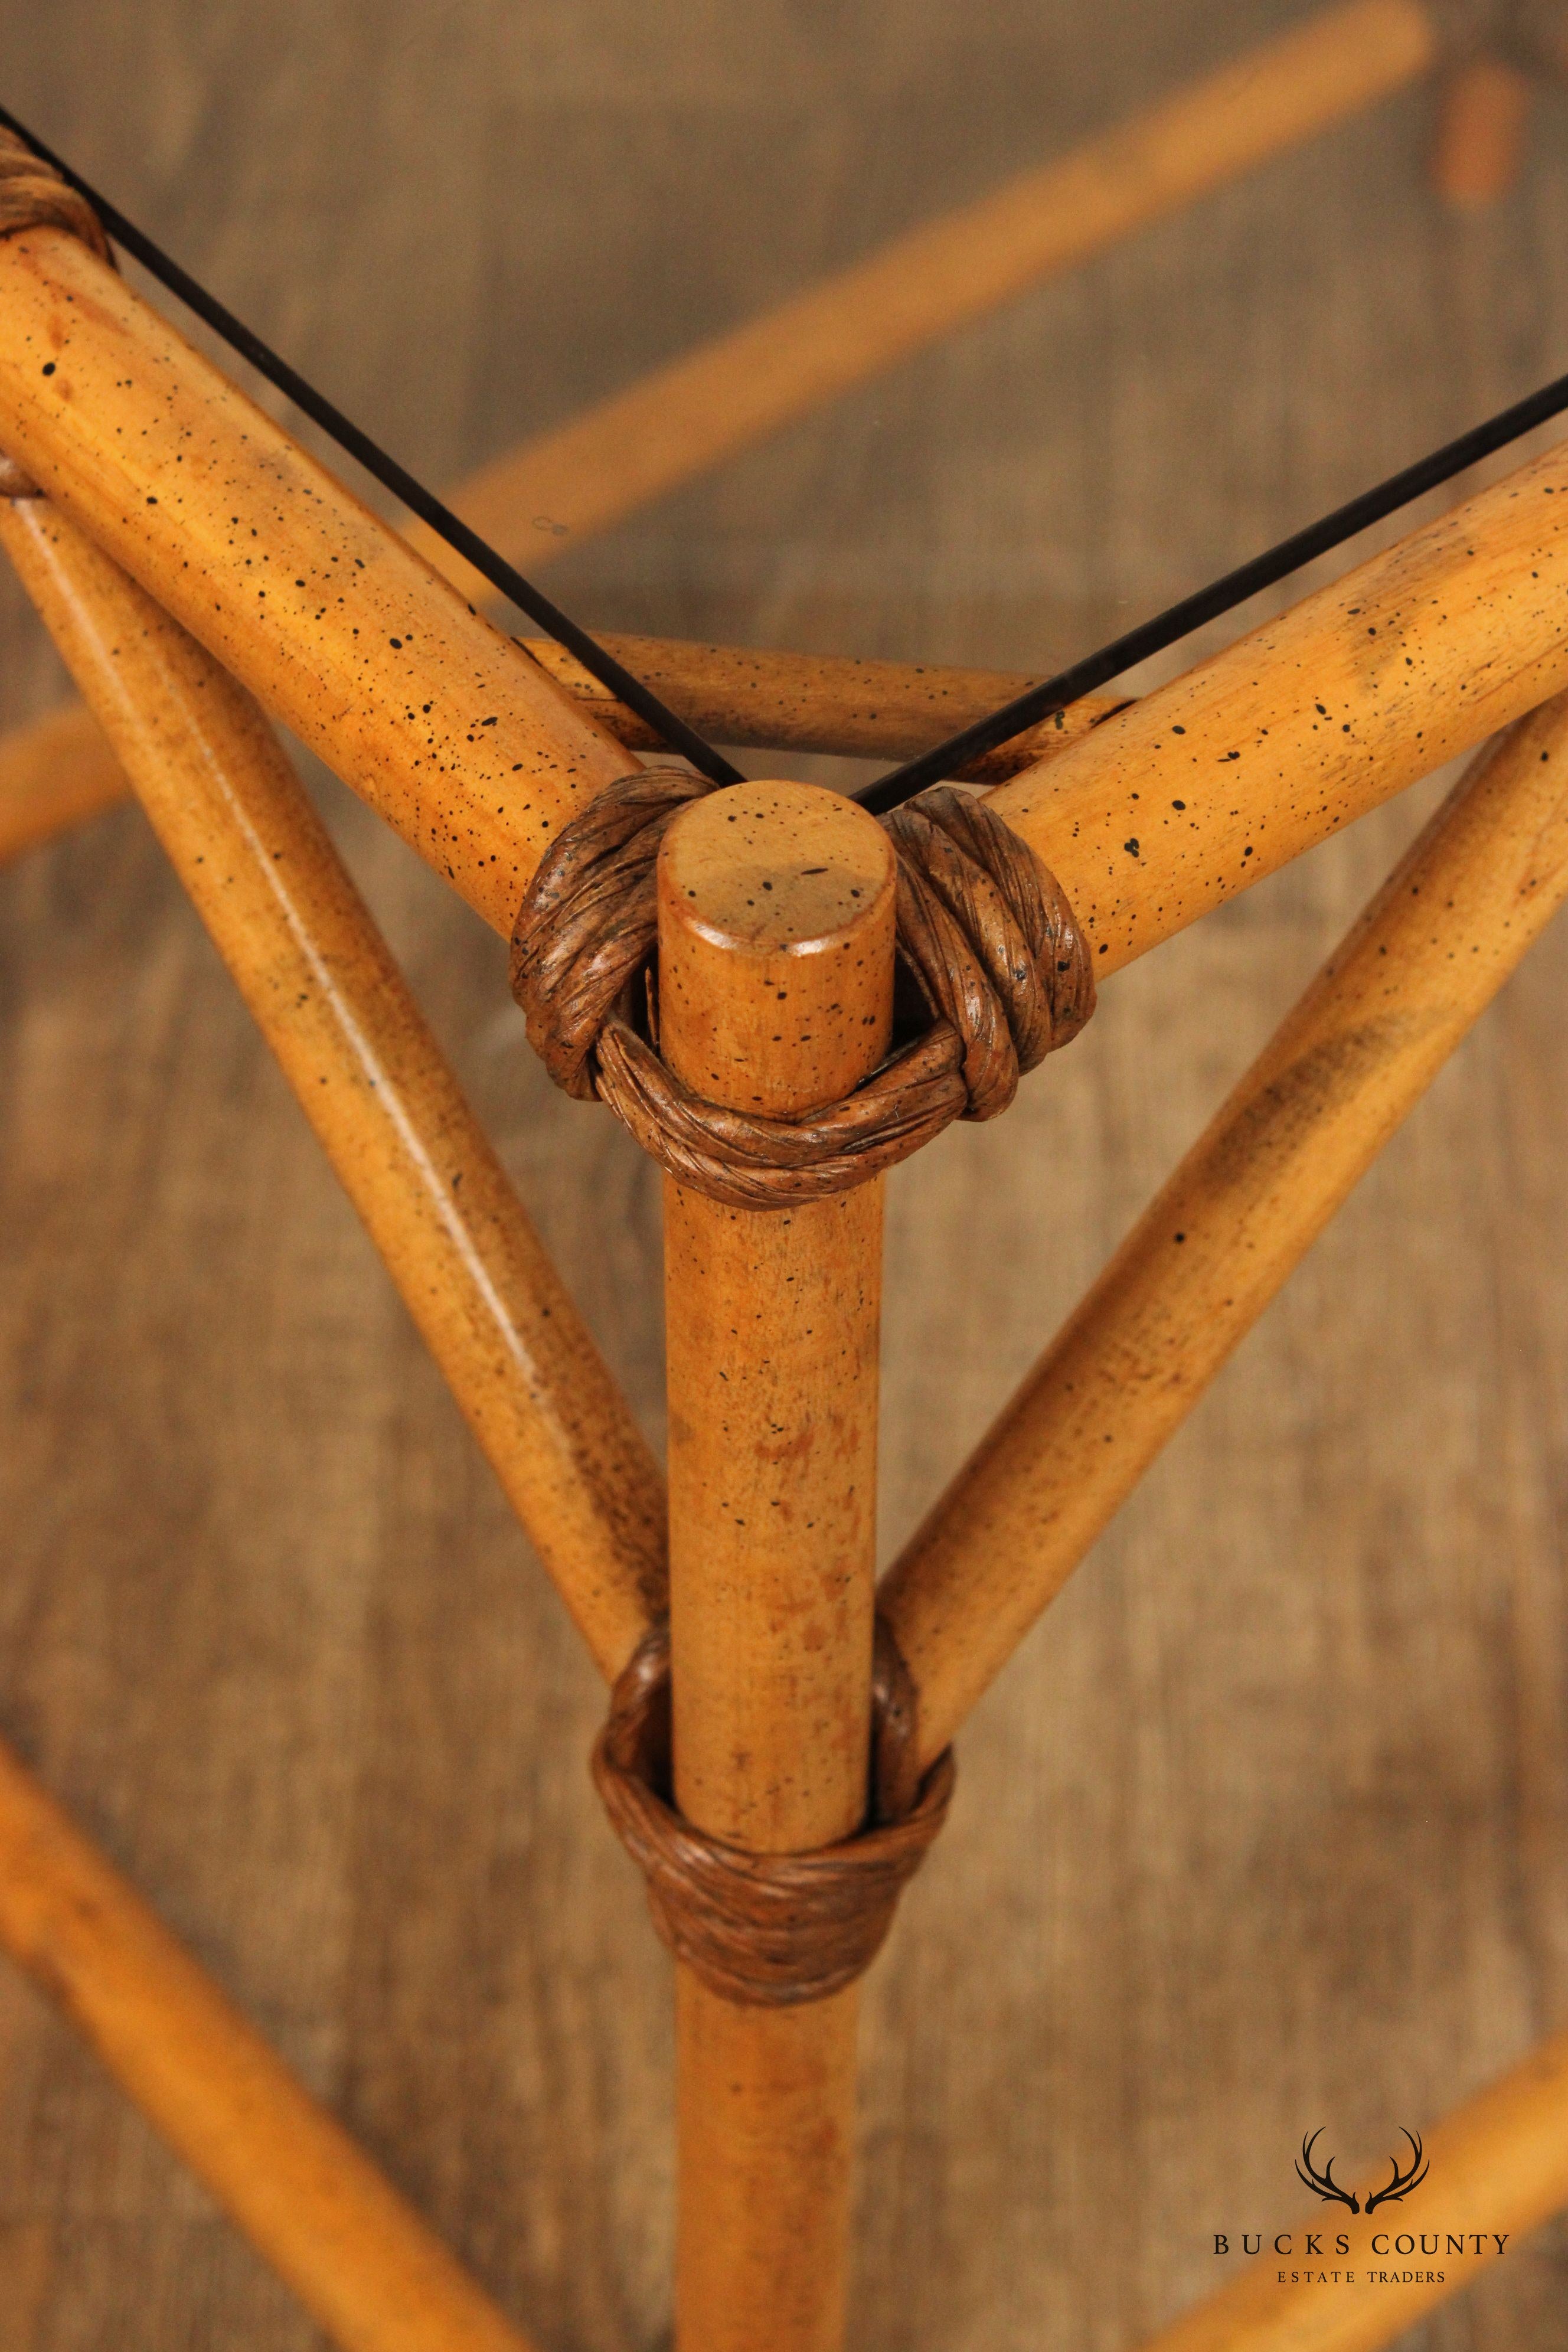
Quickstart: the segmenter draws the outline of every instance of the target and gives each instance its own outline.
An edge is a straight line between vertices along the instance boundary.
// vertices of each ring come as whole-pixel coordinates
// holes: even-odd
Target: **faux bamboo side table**
[[[865,1840],[877,1608],[903,1674],[903,1760],[925,1788],[974,1699],[1568,890],[1568,467],[1543,457],[1143,701],[1047,747],[984,804],[1059,883],[1100,980],[1466,746],[1502,730],[1253,1066],[883,1584],[871,1583],[879,1178],[761,1210],[672,1179],[667,1216],[673,1436],[668,1518],[657,1471],[256,706],[262,697],[503,934],[562,841],[626,778],[625,745],[473,610],[119,282],[79,226],[26,226],[0,237],[0,441],[14,467],[0,533],[607,1678],[619,1681],[669,1612],[675,1802],[686,1822],[771,1886],[777,1857]],[[339,2342],[362,2347],[514,2347],[523,2342],[12,1759],[0,1770],[0,1932]],[[878,1079],[889,1043],[900,876],[887,832],[817,789],[779,782],[692,798],[666,831],[658,859],[658,1047],[678,1089],[735,1121],[792,1123]],[[852,1981],[814,1999],[736,2000],[681,1970],[679,2340],[691,2347],[828,2347],[841,2336],[855,1996]],[[1568,2200],[1568,2043],[1555,2042],[1430,2137],[1448,2179],[1518,2231]],[[1411,2322],[1419,2299],[1327,2315],[1256,2276],[1166,2336],[1167,2345],[1371,2344]]]

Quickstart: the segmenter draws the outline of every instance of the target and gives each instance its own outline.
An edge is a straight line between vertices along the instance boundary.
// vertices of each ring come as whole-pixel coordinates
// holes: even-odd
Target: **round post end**
[[[689,804],[668,828],[658,863],[660,1043],[667,1060],[685,1084],[731,1108],[785,1115],[811,1109],[850,1091],[886,1054],[890,1033],[890,980],[896,905],[896,862],[887,833],[858,804],[820,786],[783,780],[732,785]]]

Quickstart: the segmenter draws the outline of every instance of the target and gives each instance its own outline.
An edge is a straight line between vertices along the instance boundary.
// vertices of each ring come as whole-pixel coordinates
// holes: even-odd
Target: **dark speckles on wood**
[[[1057,874],[1084,924],[1108,950],[1107,969],[1129,961],[1568,683],[1568,649],[1560,608],[1568,591],[1568,506],[1554,510],[1543,530],[1539,508],[1519,498],[1558,463],[1549,455],[1409,538],[1093,732],[1037,773],[1000,787],[995,806]],[[1190,825],[1133,835],[1119,863],[1112,853],[1130,809],[1175,768],[1183,780],[1215,766],[1236,770],[1235,800],[1196,805]],[[1301,699],[1302,674],[1313,679],[1310,702]],[[1235,740],[1243,726],[1253,740],[1246,751]]]
[[[544,841],[584,790],[626,772],[626,752],[358,504],[351,499],[95,259],[72,244],[43,256],[14,237],[0,243],[0,265],[25,327],[55,328],[74,396],[63,402],[26,370],[23,338],[0,346],[0,412],[18,449],[40,436],[52,448],[47,482],[132,572],[417,846],[435,841],[437,864],[497,929],[506,933]],[[437,685],[428,728],[411,723],[396,655],[416,646],[420,681]],[[510,824],[495,816],[497,781],[521,767],[543,790]],[[201,448],[205,464],[182,475],[176,436]],[[84,298],[69,318],[60,313],[61,290]],[[128,352],[148,363],[145,390]]]

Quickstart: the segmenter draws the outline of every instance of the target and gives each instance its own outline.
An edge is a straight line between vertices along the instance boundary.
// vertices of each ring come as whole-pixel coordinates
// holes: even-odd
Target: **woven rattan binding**
[[[755,1853],[707,1836],[675,1811],[671,1793],[668,1633],[663,1622],[647,1634],[615,1685],[609,1716],[594,1750],[593,1774],[616,1831],[644,1872],[655,1926],[669,1948],[722,1998],[747,2006],[792,2006],[826,1998],[857,1979],[881,1947],[902,1894],[944,1822],[956,1776],[949,1750],[915,1783],[911,1778],[915,1709],[908,1674],[888,1628],[879,1620],[873,1680],[873,1755],[867,1823],[857,1836],[808,1853],[789,1854]]]
[[[910,1155],[956,1118],[990,1119],[1011,1103],[1021,1074],[1078,1034],[1094,1008],[1094,983],[1087,948],[1060,887],[982,798],[940,785],[883,818],[898,856],[898,950],[931,1019],[846,1098],[789,1119],[739,1113],[694,1095],[676,1079],[657,1053],[651,971],[657,945],[655,869],[662,835],[685,804],[714,788],[686,771],[647,769],[603,791],[552,843],[529,890],[512,938],[512,983],[536,1051],[567,1093],[605,1101],[679,1181],[733,1207],[780,1210],[855,1186]]]

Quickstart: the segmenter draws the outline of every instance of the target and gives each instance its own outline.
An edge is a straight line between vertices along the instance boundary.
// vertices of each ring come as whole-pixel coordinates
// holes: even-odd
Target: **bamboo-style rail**
[[[653,1458],[312,807],[251,698],[76,526],[42,499],[0,500],[0,537],[136,790],[160,838],[601,1670],[614,1676],[664,1601],[664,1493]]]
[[[530,2340],[506,2319],[327,2111],[305,2089],[124,1879],[0,1741],[0,1944],[74,2026],[343,2352],[531,2352]]]
[[[723,646],[618,633],[601,633],[600,643],[708,739],[726,745],[892,761],[917,755],[1037,682],[1029,676],[985,669]],[[90,711],[78,704],[0,738],[0,865],[130,795],[132,787]],[[1054,755],[1122,707],[1126,698],[1088,697],[957,772],[963,781],[992,784]],[[552,639],[530,637],[519,641],[541,669],[628,749],[649,752],[661,747],[658,734]]]
[[[599,641],[704,734],[724,745],[899,761],[931,748],[950,733],[991,712],[1036,680],[987,669],[703,645],[609,633]],[[959,780],[986,784],[1004,781],[1067,748],[1125,705],[1127,697],[1087,697],[955,772]],[[527,651],[559,684],[602,719],[621,741],[642,751],[659,748],[657,733],[615,699],[563,649],[545,639],[527,639]]]
[[[0,237],[0,443],[115,560],[391,823],[489,921],[506,931],[545,843],[583,800],[627,771],[627,752],[454,590],[77,240],[58,229]]]
[[[934,1758],[1481,1012],[1568,894],[1568,697],[1560,697],[1516,727],[1471,767],[1223,1105],[889,1573],[881,1600],[921,1692],[920,1754]]]
[[[1067,748],[1058,759],[998,788],[991,804],[1056,873],[1095,945],[1097,973],[1113,971],[1568,685],[1568,446],[1559,446],[1299,603]]]

